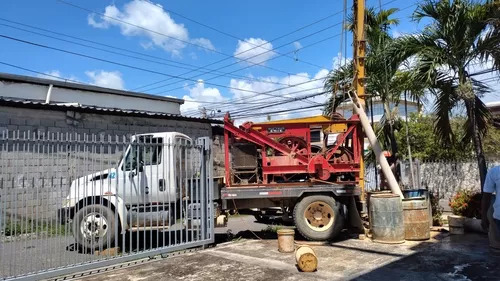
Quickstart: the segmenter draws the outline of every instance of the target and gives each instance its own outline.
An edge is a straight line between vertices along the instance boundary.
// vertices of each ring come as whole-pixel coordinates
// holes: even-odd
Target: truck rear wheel
[[[310,240],[321,241],[333,239],[339,234],[343,227],[344,223],[344,218],[340,211],[340,205],[333,197],[322,195],[314,195],[302,198],[294,207],[293,216],[295,225],[297,229],[306,239]]]
[[[111,246],[114,241],[115,233],[117,225],[115,221],[114,212],[109,208],[103,205],[95,204],[91,205],[85,206],[78,210],[73,219],[73,234],[77,244],[81,247],[90,251],[106,249]]]

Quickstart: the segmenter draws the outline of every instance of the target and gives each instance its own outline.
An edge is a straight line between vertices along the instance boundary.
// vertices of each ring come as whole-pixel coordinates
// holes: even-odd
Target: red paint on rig
[[[362,130],[358,115],[353,115],[350,119],[338,118],[334,119],[320,118],[309,121],[271,122],[257,124],[247,122],[238,127],[234,125],[229,114],[225,115],[224,122],[225,175],[227,187],[262,186],[297,183],[316,184],[334,183],[355,184],[359,183],[360,165],[361,154],[363,149],[361,141]]]

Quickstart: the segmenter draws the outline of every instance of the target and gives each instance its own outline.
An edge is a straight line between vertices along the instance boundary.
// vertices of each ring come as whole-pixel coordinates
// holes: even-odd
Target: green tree
[[[380,122],[381,126],[377,129],[384,133],[380,139],[386,148],[390,148],[393,154],[397,157],[398,153],[398,145],[394,134],[398,117],[397,111],[390,105],[398,105],[403,91],[408,91],[412,99],[420,99],[423,92],[419,84],[414,82],[409,72],[399,68],[405,59],[399,61],[391,60],[387,51],[394,40],[389,34],[391,27],[398,24],[399,20],[391,17],[398,9],[383,10],[376,12],[372,7],[366,11],[366,20],[365,24],[367,48],[365,63],[367,75],[366,83],[367,101],[374,100],[383,104],[384,113]],[[324,112],[327,115],[332,115],[340,104],[348,98],[347,91],[353,90],[351,83],[354,72],[354,67],[352,62],[345,65],[339,66],[330,72],[325,82],[324,86],[325,90],[333,93],[326,106]],[[354,30],[352,15],[346,28]]]
[[[477,64],[485,64],[492,60],[495,69],[500,69],[500,38],[491,25],[498,16],[498,1],[487,1],[483,3],[470,0],[427,0],[418,6],[413,15],[414,20],[419,21],[425,19],[430,21],[420,33],[398,38],[391,46],[391,57],[398,61],[414,56],[416,60],[414,75],[415,79],[423,83],[436,98],[434,110],[435,118],[435,131],[443,145],[449,145],[455,138],[450,119],[452,110],[460,106],[465,108],[467,117],[464,124],[464,133],[461,139],[466,142],[472,141],[480,172],[481,186],[483,185],[487,168],[482,144],[490,116],[480,97],[489,91],[488,87],[472,75],[472,68]]]
[[[496,125],[490,125],[486,134],[484,138],[484,152],[486,156],[487,157],[491,159],[500,159],[500,128],[495,126]]]
[[[425,161],[439,161],[444,160],[463,161],[470,160],[473,155],[472,145],[455,139],[446,146],[436,145],[439,141],[438,137],[434,132],[434,124],[435,116],[429,115],[425,115],[411,114],[407,124],[401,121],[401,129],[396,132],[396,137],[398,144],[401,148],[401,157],[408,160],[407,148],[409,144],[411,148],[413,158]],[[465,118],[457,117],[450,120],[452,129],[455,134],[463,134],[463,126],[465,122]],[[408,142],[406,136],[406,126],[408,126],[409,135]]]

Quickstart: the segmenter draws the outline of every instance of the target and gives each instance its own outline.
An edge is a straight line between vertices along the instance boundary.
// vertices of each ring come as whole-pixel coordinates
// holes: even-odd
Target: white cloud
[[[407,34],[401,32],[397,30],[393,30],[392,33],[392,37],[394,38],[398,38],[403,36]]]
[[[234,54],[235,57],[241,60],[246,60],[247,63],[254,64],[260,64],[264,65],[269,59],[277,54],[273,51],[273,47],[271,43],[263,39],[257,38],[250,38],[243,41],[238,40],[238,44]]]
[[[119,89],[121,90],[125,89],[124,84],[121,73],[117,71],[109,71],[99,70],[97,71],[86,71],[85,73],[88,77],[90,79],[90,83],[94,85],[109,88]]]
[[[160,47],[174,56],[180,56],[180,52],[186,46],[186,42],[191,42],[202,45],[204,48],[215,49],[209,40],[204,38],[190,39],[187,28],[182,24],[176,23],[170,16],[160,5],[156,5],[140,0],[132,0],[123,6],[123,10],[119,10],[115,5],[106,6],[104,15],[97,19],[92,14],[88,16],[88,24],[96,28],[108,28],[111,26],[118,26],[124,36],[136,36],[148,38],[153,45]],[[142,43],[143,47],[149,45]],[[180,40],[172,39],[175,38]]]
[[[352,61],[352,58],[347,58],[344,56],[339,52],[336,57],[333,58],[332,63],[332,69],[336,69],[341,66],[348,64]]]
[[[213,108],[215,104],[207,104],[199,102],[200,101],[219,102],[223,102],[225,99],[217,88],[206,88],[203,80],[198,80],[197,84],[191,88],[187,88],[190,94],[184,96],[185,103],[181,105],[181,113],[187,115],[200,115],[200,110],[202,107]],[[206,114],[210,115],[211,111]]]
[[[239,113],[242,114],[251,114],[253,117],[246,117],[236,118],[238,124],[244,121],[250,120],[258,122],[267,120],[266,112],[278,111],[286,109],[293,109],[325,103],[328,97],[325,93],[305,100],[291,101],[284,104],[272,105],[287,100],[279,97],[284,96],[290,98],[295,98],[317,93],[323,92],[324,77],[328,74],[328,70],[322,69],[312,77],[307,73],[299,73],[284,77],[259,77],[259,80],[277,82],[285,85],[278,85],[257,81],[234,79],[231,80],[230,85],[233,88],[239,88],[247,91],[232,89],[233,98],[240,102],[248,102],[249,106],[243,106],[243,108],[265,106],[265,108],[251,110]],[[270,114],[272,120],[303,117],[321,114],[323,107],[318,107],[306,111]],[[261,93],[272,91],[269,94],[277,97],[267,96],[261,94],[255,97],[256,93],[247,92],[248,90]],[[241,110],[232,105],[229,109],[235,112]],[[292,87],[287,87],[286,85],[293,86],[301,83],[305,83],[298,86]],[[261,104],[252,104],[254,103],[263,103]],[[263,114],[258,116],[259,112]]]
[[[44,72],[47,75],[39,74],[36,76],[42,78],[46,79],[50,79],[64,81],[72,80],[69,82],[79,82],[78,78],[72,75],[66,75],[62,74],[59,70],[52,70]]]
[[[201,46],[202,46],[205,50],[210,51],[208,50],[215,51],[215,48],[211,42],[211,41],[205,38],[196,38],[191,40],[191,43]]]

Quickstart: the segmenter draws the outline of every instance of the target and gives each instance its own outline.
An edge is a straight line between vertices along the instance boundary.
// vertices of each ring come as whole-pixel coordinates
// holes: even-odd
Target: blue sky
[[[142,0],[61,0],[19,0],[15,1],[3,1],[0,13],[0,34],[53,47],[75,52],[143,69],[139,70],[33,46],[0,37],[0,62],[6,63],[68,79],[104,86],[177,97],[203,103],[187,102],[182,111],[189,115],[200,113],[198,107],[206,107],[208,111],[238,110],[246,101],[258,104],[270,103],[280,99],[272,96],[285,95],[296,96],[295,91],[301,91],[300,95],[320,91],[321,79],[331,68],[339,54],[343,1],[195,1],[191,0],[177,1],[155,0],[161,7]],[[421,26],[409,20],[415,7],[413,2],[401,0],[381,1],[384,8],[394,7],[403,9],[395,15],[401,20],[401,24],[392,30],[395,35],[417,31]],[[112,51],[140,57],[149,61],[109,53],[15,29],[12,26]],[[18,25],[20,23],[116,47],[111,48]],[[185,74],[190,70],[201,66],[234,73],[218,78],[204,70]],[[298,102],[293,105],[287,104],[287,108],[305,107],[324,101],[325,95],[320,95],[307,101]],[[0,71],[35,76],[41,75],[0,64]],[[106,18],[64,3],[69,2],[89,10],[105,14]],[[343,56],[351,57],[351,35],[347,34],[347,52]],[[296,32],[292,32],[327,16],[327,19]],[[185,17],[219,30],[218,32],[189,20]],[[378,8],[379,2],[371,0],[366,4]],[[170,80],[147,87],[143,86],[166,79]],[[295,84],[302,85],[284,90],[276,90]],[[169,75],[180,76],[187,79],[169,79]],[[263,96],[256,93],[273,91],[271,95]],[[486,101],[499,99],[494,95],[485,98]],[[227,100],[235,100],[235,104],[229,105]],[[349,11],[353,1],[347,1]],[[277,111],[284,105],[271,108]],[[302,114],[311,115],[310,110]],[[220,102],[217,107],[212,102]]]

